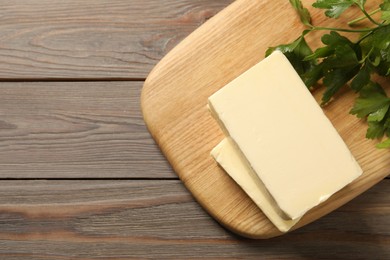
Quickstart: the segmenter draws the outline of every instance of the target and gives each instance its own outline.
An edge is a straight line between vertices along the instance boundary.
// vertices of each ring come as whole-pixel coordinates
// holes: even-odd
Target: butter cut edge
[[[278,207],[270,196],[266,188],[256,174],[246,162],[240,153],[236,150],[234,142],[230,137],[226,137],[211,151],[211,155],[214,159],[225,171],[243,190],[250,198],[262,211],[271,222],[282,232],[288,232],[301,218],[290,220],[283,219],[278,211]]]

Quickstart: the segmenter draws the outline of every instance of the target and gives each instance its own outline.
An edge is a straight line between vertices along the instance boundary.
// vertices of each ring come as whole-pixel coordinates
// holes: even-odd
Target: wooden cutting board
[[[208,153],[223,139],[223,134],[215,121],[210,115],[206,107],[208,97],[243,72],[264,58],[266,47],[288,42],[298,37],[303,28],[297,16],[286,0],[237,0],[199,28],[184,40],[165,57],[161,61],[152,71],[145,82],[141,98],[143,115],[148,129],[177,174],[199,203],[219,222],[232,231],[244,236],[254,238],[268,238],[281,234],[269,221],[239,187],[214,161]],[[344,91],[324,110],[364,170],[364,174],[357,180],[305,215],[294,229],[298,228],[315,220],[341,206],[366,190],[387,176],[390,171],[390,150],[378,150],[374,146],[377,141],[365,140],[366,124],[348,113],[353,103],[355,93]],[[321,24],[326,19],[321,11],[311,8],[314,24]],[[319,46],[318,34],[312,34],[308,41],[313,46]],[[333,20],[328,26],[341,25],[345,20]],[[346,13],[346,20],[351,20],[356,12]],[[317,100],[321,99],[321,92],[314,93]],[[304,1],[305,6],[310,6],[311,1]],[[381,81],[389,86],[388,82]]]

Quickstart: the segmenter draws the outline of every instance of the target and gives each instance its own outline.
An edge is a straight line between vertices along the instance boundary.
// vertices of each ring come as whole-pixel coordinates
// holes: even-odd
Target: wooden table
[[[68,0],[27,0],[10,1],[0,0],[0,179],[0,259],[95,259],[160,258],[183,259],[203,257],[214,258],[319,259],[390,259],[390,179],[386,179],[356,199],[329,215],[303,228],[281,237],[267,240],[252,240],[239,237],[226,230],[213,220],[195,201],[176,176],[146,130],[140,110],[139,98],[144,80],[155,64],[174,46],[201,24],[233,1],[231,0],[93,0],[88,1]]]

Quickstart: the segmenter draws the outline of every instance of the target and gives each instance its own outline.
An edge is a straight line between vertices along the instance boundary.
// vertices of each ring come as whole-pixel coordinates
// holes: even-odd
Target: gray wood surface
[[[165,258],[182,259],[205,257],[217,258],[288,259],[390,259],[390,226],[390,209],[389,180],[383,181],[360,197],[318,221],[282,237],[266,240],[251,240],[238,237],[225,230],[203,211],[178,180],[146,180],[93,181],[2,181],[0,192],[0,259],[62,259],[69,257],[76,259],[145,258],[161,259]]]
[[[14,82],[0,83],[0,178],[154,178],[176,178],[162,154],[145,127],[140,108],[140,94],[143,82],[131,82],[119,81],[115,82]]]
[[[0,0],[0,259],[128,259],[132,258],[171,259],[209,258],[220,259],[390,259],[390,179],[386,179],[350,203],[316,222],[282,237],[258,241],[241,238],[224,229],[205,212],[184,187],[164,158],[145,127],[140,110],[139,97],[144,79],[155,64],[182,39],[233,0],[91,0],[87,1],[65,0],[18,0],[10,1]]]
[[[0,0],[0,79],[65,79],[69,78],[96,79],[127,79],[131,78],[143,79],[157,62],[174,46],[202,23],[234,0],[121,0],[90,0],[86,1],[72,0],[20,0],[14,1]]]

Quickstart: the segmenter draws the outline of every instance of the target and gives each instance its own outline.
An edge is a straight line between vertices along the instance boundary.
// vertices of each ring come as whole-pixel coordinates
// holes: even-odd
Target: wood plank
[[[10,1],[0,0],[0,79],[6,79],[71,78],[81,78],[85,79],[96,78],[114,79],[121,78],[144,78],[154,65],[174,46],[197,27],[234,0],[168,0],[164,1],[156,0],[96,0],[86,1],[70,0],[66,1],[56,0],[27,0]]]
[[[215,162],[210,155],[210,151],[224,138],[224,134],[207,109],[207,98],[249,68],[263,59],[267,46],[272,46],[279,42],[288,42],[297,38],[303,26],[288,0],[268,1],[237,0],[232,4],[199,28],[176,47],[155,67],[145,82],[141,98],[141,103],[145,121],[152,135],[175,170],[186,186],[209,213],[221,223],[237,233],[254,238],[268,238],[282,234],[237,185]],[[364,173],[352,183],[346,186],[323,203],[308,212],[293,229],[303,226],[344,204],[387,176],[390,168],[390,151],[385,149],[376,149],[375,145],[379,140],[366,140],[367,123],[348,113],[353,105],[356,94],[352,91],[343,91],[332,103],[325,107],[324,111],[339,133],[361,166]],[[323,10],[315,9],[312,14],[315,21],[323,19]],[[331,27],[341,27],[345,19],[332,19]],[[288,31],[282,26],[275,26],[275,24],[286,24],[291,25]],[[369,9],[374,9],[375,1],[369,1]],[[313,93],[317,99],[321,99],[321,91]],[[390,88],[390,82],[384,81],[384,87]],[[310,38],[311,41],[317,40],[317,46],[320,42],[318,38]],[[305,5],[309,6],[310,1],[304,1]]]
[[[176,178],[167,162],[150,136],[144,124],[140,109],[139,99],[142,82],[67,82],[57,83],[53,82],[19,83],[0,83],[0,178],[157,178]]]
[[[385,180],[348,204],[327,216],[301,229],[281,237],[259,241],[240,238],[224,229],[201,209],[178,180],[148,181],[0,181],[0,259],[7,259],[124,259],[133,258],[172,259],[186,259],[203,257],[233,259],[239,258],[294,259],[388,259],[390,255],[390,195],[388,191],[390,187],[390,180]]]

